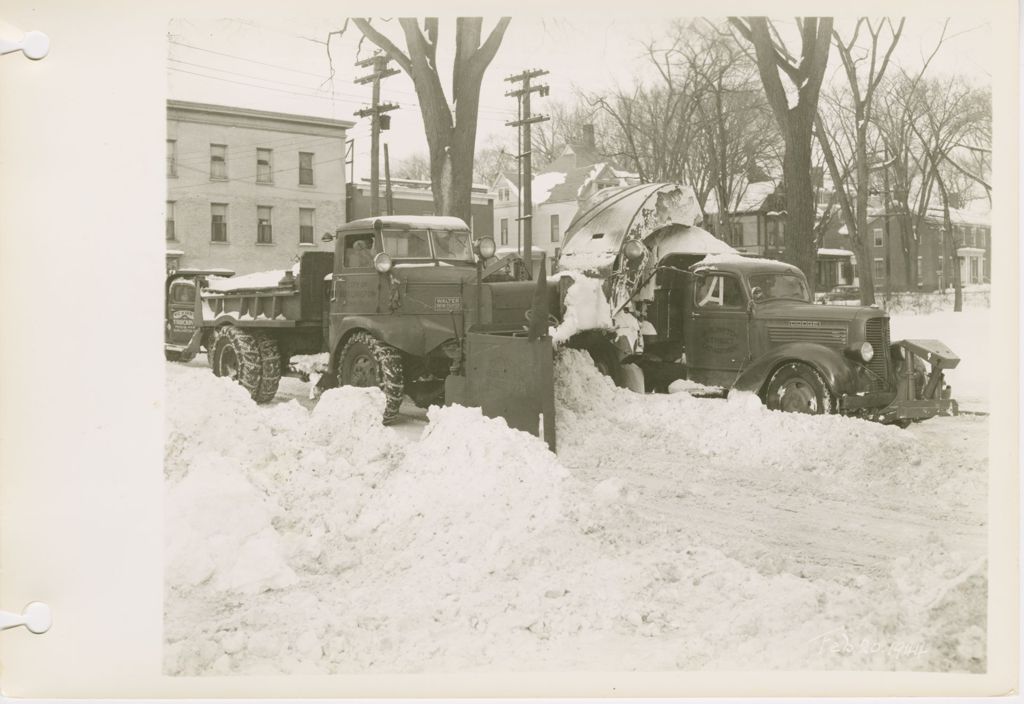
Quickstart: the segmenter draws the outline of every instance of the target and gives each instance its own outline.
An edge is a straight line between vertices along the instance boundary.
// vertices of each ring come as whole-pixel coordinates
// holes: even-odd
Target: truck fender
[[[824,346],[805,342],[785,344],[757,359],[749,366],[744,369],[734,384],[734,388],[760,394],[766,384],[777,368],[786,363],[799,362],[807,364],[815,369],[822,377],[833,392],[840,395],[853,389],[854,383],[849,361],[844,358],[841,352]]]
[[[386,318],[355,316],[345,316],[339,327],[338,333],[332,346],[333,352],[337,353],[343,343],[355,332],[361,330],[369,332],[379,339],[407,354],[418,357],[422,357],[456,335],[451,319],[443,316],[395,316]]]

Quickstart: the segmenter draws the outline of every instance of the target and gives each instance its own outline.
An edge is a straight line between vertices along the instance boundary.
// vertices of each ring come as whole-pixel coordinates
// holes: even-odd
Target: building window
[[[980,283],[979,272],[979,257],[970,257],[970,283]]]
[[[177,178],[177,163],[176,159],[177,153],[176,144],[176,140],[167,140],[167,171],[166,176],[169,178]]]
[[[511,200],[510,191],[508,187],[499,189],[499,201],[505,202]]]
[[[299,240],[300,244],[314,244],[314,209],[310,208],[299,208]]]
[[[271,207],[267,206],[257,206],[258,225],[257,232],[257,244],[272,244],[272,238]]]
[[[559,242],[560,234],[559,214],[552,214],[550,217],[550,242]]]
[[[211,144],[210,179],[227,179],[226,158],[226,145]]]
[[[313,153],[305,152],[299,152],[299,185],[314,185],[313,166]]]
[[[508,230],[509,220],[506,218],[502,218],[500,221],[500,245],[508,245]]]
[[[272,150],[268,149],[258,148],[256,153],[257,155],[257,169],[256,182],[259,183],[269,184],[273,183],[272,170]]]
[[[874,247],[879,248],[884,246],[883,228],[873,228],[873,239]]]
[[[873,277],[877,280],[884,279],[886,275],[885,259],[881,258],[875,258],[873,261]]]
[[[174,208],[175,203],[174,201],[166,201],[166,240],[175,240],[175,235]]]
[[[227,204],[215,203],[211,203],[211,242],[227,242]]]

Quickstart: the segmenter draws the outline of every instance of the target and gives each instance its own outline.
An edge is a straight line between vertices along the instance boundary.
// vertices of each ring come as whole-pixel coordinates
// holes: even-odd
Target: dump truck
[[[341,385],[381,387],[385,396],[384,423],[393,422],[406,395],[421,407],[444,401],[480,406],[487,415],[504,417],[511,426],[542,435],[554,447],[552,344],[547,336],[547,299],[543,281],[508,280],[510,257],[496,257],[493,239],[474,239],[465,223],[458,218],[391,216],[355,220],[333,232],[334,252],[305,252],[294,268],[212,281],[195,300],[196,329],[184,353],[192,354],[208,339],[213,374],[237,380],[259,404],[274,398],[282,376],[289,373],[289,359],[296,355],[329,353],[328,370],[316,384],[319,390]]]
[[[889,315],[876,307],[814,305],[805,276],[797,267],[778,261],[743,256],[696,225],[701,216],[692,189],[676,184],[646,184],[605,191],[572,221],[556,269],[573,270],[600,279],[618,328],[631,327],[643,334],[617,337],[617,365],[605,362],[610,374],[621,377],[620,365],[634,365],[643,370],[645,390],[663,390],[673,379],[688,379],[707,386],[755,392],[770,409],[816,414],[837,413],[903,426],[938,415],[957,414],[958,408],[944,374],[958,365],[960,359],[939,340],[890,341]],[[623,319],[634,321],[633,327],[619,323]]]

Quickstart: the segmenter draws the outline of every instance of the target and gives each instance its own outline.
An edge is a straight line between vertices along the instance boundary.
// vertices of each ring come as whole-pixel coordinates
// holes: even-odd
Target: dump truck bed
[[[217,283],[202,292],[202,325],[209,327],[229,322],[245,327],[279,328],[317,326],[322,325],[325,312],[325,278],[333,272],[333,252],[304,252],[299,264],[297,276],[294,270],[260,272]]]

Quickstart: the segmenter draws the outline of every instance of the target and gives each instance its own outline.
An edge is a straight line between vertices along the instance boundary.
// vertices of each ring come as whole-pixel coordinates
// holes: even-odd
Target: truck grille
[[[771,326],[768,331],[770,342],[775,343],[798,342],[809,342],[830,345],[845,345],[848,340],[848,331],[846,327],[807,327]]]
[[[866,339],[872,346],[874,353],[871,361],[866,365],[873,375],[871,385],[871,390],[882,390],[888,387],[889,376],[888,372],[890,336],[889,321],[888,317],[877,317],[866,320]]]

